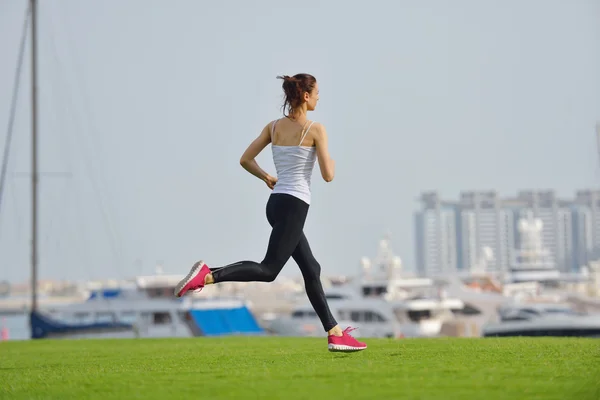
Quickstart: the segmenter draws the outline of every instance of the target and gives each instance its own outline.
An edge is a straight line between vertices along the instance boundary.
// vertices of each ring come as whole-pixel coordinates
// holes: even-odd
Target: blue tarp
[[[240,308],[195,310],[189,310],[193,320],[205,336],[213,336],[242,334],[261,334],[265,332],[259,325],[252,314],[247,307],[238,307]]]

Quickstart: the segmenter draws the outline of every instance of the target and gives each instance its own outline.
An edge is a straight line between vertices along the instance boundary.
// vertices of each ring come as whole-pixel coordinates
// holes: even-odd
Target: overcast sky
[[[269,188],[238,166],[239,156],[267,122],[281,116],[281,74],[313,73],[319,81],[321,101],[311,117],[327,126],[332,157],[336,160],[336,179],[330,184],[323,182],[316,167],[306,234],[325,274],[353,274],[358,272],[360,256],[374,257],[379,239],[388,230],[405,269],[414,270],[413,216],[421,190],[437,190],[447,198],[456,198],[462,190],[497,190],[506,197],[524,189],[554,189],[562,196],[572,196],[577,189],[598,187],[600,176],[594,129],[600,117],[600,0],[325,1],[234,1],[208,2],[188,0],[39,0],[40,171],[44,173],[65,172],[71,176],[42,176],[40,188],[40,278],[81,279],[123,277],[152,272],[159,261],[167,273],[185,273],[197,258],[215,266],[244,259],[262,260],[270,231],[264,212]],[[30,183],[23,174],[30,171],[29,52],[21,82],[7,184],[0,212],[0,279],[21,280],[29,278],[30,220]],[[3,148],[26,1],[0,0],[0,148]],[[257,160],[268,172],[275,174],[269,147]],[[291,260],[281,274],[300,275]]]

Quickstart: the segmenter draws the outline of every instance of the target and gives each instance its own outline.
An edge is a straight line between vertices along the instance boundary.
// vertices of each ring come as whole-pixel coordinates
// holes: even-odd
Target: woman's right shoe
[[[367,348],[366,344],[358,341],[348,333],[356,329],[356,328],[347,327],[342,333],[342,336],[328,335],[328,350],[332,352],[353,352],[363,350]]]

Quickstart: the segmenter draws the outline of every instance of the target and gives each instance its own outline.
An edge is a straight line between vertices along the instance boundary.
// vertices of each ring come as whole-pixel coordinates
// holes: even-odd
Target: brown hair
[[[315,77],[309,74],[304,73],[300,73],[291,77],[286,75],[282,76],[277,76],[277,79],[283,79],[282,87],[285,95],[284,105],[283,103],[282,109],[287,107],[288,117],[293,111],[293,110],[302,105],[303,101],[303,94],[306,92],[310,93],[314,89],[316,82]]]

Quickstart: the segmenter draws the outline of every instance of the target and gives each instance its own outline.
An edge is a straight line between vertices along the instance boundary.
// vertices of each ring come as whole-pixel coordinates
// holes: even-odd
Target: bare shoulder
[[[264,128],[266,130],[270,132],[271,132],[272,128],[273,130],[278,120],[277,118],[276,120],[272,120],[267,123]]]
[[[311,129],[313,136],[317,138],[321,138],[326,136],[326,131],[325,127],[322,123],[318,122],[315,121],[312,126]]]
[[[275,123],[279,120],[273,120],[266,123],[261,132],[261,136],[267,136],[270,138],[274,133]]]

